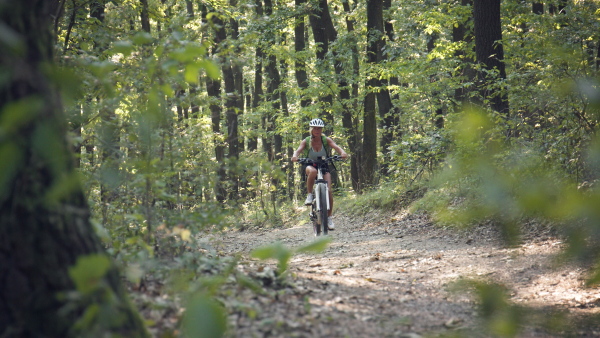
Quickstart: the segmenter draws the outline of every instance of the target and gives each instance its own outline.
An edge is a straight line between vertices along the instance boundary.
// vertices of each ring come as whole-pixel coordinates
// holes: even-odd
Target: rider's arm
[[[348,154],[331,139],[332,138],[327,137],[327,141],[330,148],[331,147],[333,149],[344,159],[348,157]]]
[[[298,161],[298,157],[301,152],[305,149],[306,145],[306,140],[302,140],[298,148],[294,153],[291,159],[293,163]]]

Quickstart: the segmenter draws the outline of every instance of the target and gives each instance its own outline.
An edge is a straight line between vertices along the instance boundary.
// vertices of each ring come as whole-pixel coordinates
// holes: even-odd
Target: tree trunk
[[[597,72],[600,71],[600,38],[598,38],[597,43],[597,49],[595,65],[595,69]]]
[[[278,68],[277,60],[276,56],[268,53],[265,66],[268,75],[267,84],[269,100],[271,102],[272,108],[269,112],[266,113],[265,122],[265,129],[267,133],[266,139],[272,137],[272,141],[264,142],[269,145],[269,148],[265,149],[269,155],[269,160],[273,162],[279,162],[282,158],[282,136],[276,130],[277,120],[281,107],[281,101],[279,93],[281,82],[281,77]],[[265,15],[271,17],[273,14],[273,6],[271,0],[265,0],[264,3]],[[265,38],[269,44],[274,45],[278,43],[276,33],[274,32],[269,32]]]
[[[473,4],[475,39],[475,45],[477,62],[483,64],[486,71],[494,70],[498,72],[497,77],[490,77],[488,72],[484,71],[479,73],[480,89],[482,98],[489,99],[494,110],[508,117],[509,109],[507,94],[500,88],[498,88],[498,83],[506,79],[506,75],[503,51],[500,9],[500,0],[475,0]]]
[[[115,112],[102,97],[98,97],[100,124],[99,132],[97,136],[100,141],[101,147],[101,176],[100,193],[102,205],[102,220],[104,224],[108,224],[108,206],[118,196],[119,176],[120,146],[119,148],[120,136],[119,123]],[[98,1],[93,1],[90,5],[90,17],[95,18],[100,25],[99,28],[103,28],[105,9],[105,4]],[[105,43],[94,41],[95,47],[103,52],[107,47]]]
[[[139,316],[129,302],[116,268],[104,252],[103,247],[90,222],[90,211],[81,187],[77,182],[70,151],[65,138],[66,126],[58,95],[51,90],[55,87],[45,76],[47,64],[53,61],[52,53],[54,42],[51,36],[52,15],[57,10],[55,2],[39,0],[18,1],[14,0],[6,4],[11,11],[0,11],[0,22],[4,22],[4,29],[21,38],[23,49],[5,50],[0,54],[0,66],[11,73],[6,77],[11,81],[0,89],[0,121],[7,121],[15,111],[7,108],[9,104],[19,103],[27,105],[19,112],[21,118],[20,123],[12,127],[3,124],[6,135],[0,141],[4,161],[8,159],[11,165],[0,183],[0,305],[0,336],[13,337],[58,337],[86,335],[144,337],[148,335]],[[80,259],[91,255],[108,264],[107,269],[100,271],[89,291],[74,282],[69,273],[74,264]],[[73,327],[86,310],[95,304],[104,307],[113,315],[91,323],[97,329],[93,332],[84,332]],[[89,300],[78,302],[62,296],[74,292]],[[102,295],[111,295],[110,305]],[[88,279],[93,276],[80,275]]]
[[[293,150],[289,138],[286,138],[287,148],[285,152],[282,148],[280,161],[282,169],[286,175],[287,179],[286,190],[287,188],[287,196],[289,200],[293,200],[293,189],[294,175],[293,166],[289,159],[293,153]],[[281,90],[280,93],[281,107],[281,111],[285,119],[289,119],[289,111],[287,94],[286,90]],[[281,82],[286,84],[287,72],[287,65],[285,61],[280,61],[281,75]]]
[[[267,58],[267,62],[265,66],[268,76],[267,86],[272,109],[266,113],[266,123],[267,139],[272,135],[272,142],[266,142],[271,145],[271,149],[268,149],[269,158],[277,167],[281,168],[283,164],[283,138],[276,128],[281,110],[282,99],[281,77],[276,56],[272,54],[268,54]],[[264,0],[265,16],[273,17],[273,5],[271,0]],[[272,45],[278,44],[278,37],[275,32],[267,33],[266,40]],[[277,191],[279,191],[282,183],[280,179],[273,178],[272,182]],[[276,193],[271,197],[277,198]]]
[[[375,178],[377,162],[377,133],[376,110],[376,96],[375,91],[380,85],[380,81],[376,78],[371,77],[367,79],[366,87],[367,86],[364,102],[364,118],[363,141],[361,172],[362,189],[371,187],[375,182]],[[367,0],[367,38],[368,42],[367,49],[367,63],[374,64],[378,62],[378,54],[381,50],[382,0]]]
[[[193,1],[189,0],[186,0],[186,8],[187,14],[189,18],[193,18],[195,15],[194,10]]]
[[[149,18],[149,13],[148,0],[140,0],[141,4],[141,9],[140,16],[142,28],[142,30],[148,33],[150,33],[151,30]]]
[[[342,124],[345,130],[347,136],[348,152],[351,156],[350,160],[351,170],[350,176],[353,189],[358,192],[360,191],[360,175],[361,151],[362,147],[360,131],[354,113],[360,111],[357,100],[359,93],[359,85],[358,81],[354,81],[351,86],[352,92],[351,96],[354,100],[347,102],[342,113]],[[359,54],[357,44],[352,44],[350,48],[352,53],[352,77],[358,80],[360,71]],[[344,10],[348,15],[346,19],[347,30],[350,34],[354,32],[354,19],[350,18],[351,8],[347,0],[342,2]]]
[[[318,0],[318,6],[313,13],[309,16],[309,20],[315,42],[317,46],[316,51],[317,65],[316,69],[323,79],[329,71],[329,67],[326,60],[326,56],[329,50],[329,41],[334,40],[331,36],[331,34],[335,34],[335,29],[332,31],[327,31],[332,28],[327,0]],[[322,104],[322,112],[320,118],[323,119],[328,126],[333,127],[333,117],[330,111],[333,100],[332,94],[323,94],[319,100]]]
[[[400,126],[400,120],[402,113],[399,107],[390,103],[392,109],[384,120],[384,125],[389,126],[389,128],[383,131],[388,135],[382,135],[382,149],[387,149],[393,141],[400,142],[403,135]],[[393,24],[390,20],[384,20],[384,30],[389,41],[395,41],[395,36]],[[384,14],[389,13],[392,9],[392,0],[383,0],[382,6]],[[398,78],[394,76],[389,79],[389,84],[393,86],[397,86],[401,83]],[[398,100],[397,94],[390,100]],[[387,174],[387,168],[384,173]],[[387,59],[387,56],[383,57]]]
[[[464,85],[466,83],[475,83],[476,72],[473,66],[474,60],[467,55],[472,54],[459,49],[455,53],[455,57],[459,60],[461,60],[461,64],[457,75],[463,77],[461,81],[463,84],[459,88],[455,90],[454,95],[455,101],[461,105],[470,98],[469,93],[471,89]],[[453,25],[452,30],[452,41],[457,43],[460,42],[464,42],[468,49],[472,44],[474,36],[473,31],[467,28],[471,26],[472,15],[465,17],[459,18],[459,22],[457,25]],[[468,6],[472,7],[472,0],[461,0],[461,6]]]
[[[296,80],[301,91],[300,92],[300,103],[301,107],[307,107],[310,103],[310,99],[305,96],[304,92],[308,87],[308,78],[306,70],[306,65],[303,58],[297,56],[295,59],[295,63],[294,68]],[[295,52],[299,55],[302,55],[306,48],[305,33],[305,15],[299,15],[295,18],[294,31]],[[298,10],[306,3],[306,0],[295,0],[295,5]]]
[[[214,135],[215,149],[215,155],[218,167],[217,170],[217,176],[215,180],[215,194],[217,201],[224,202],[226,198],[226,190],[223,183],[226,178],[225,157],[225,146],[221,140],[221,120],[222,110],[221,87],[220,79],[213,79],[207,78],[207,95],[211,98],[209,108],[211,112],[212,130]],[[225,40],[226,36],[223,21],[216,15],[211,17],[211,23],[215,31],[214,44],[212,51],[212,55],[218,55],[220,47],[220,43]],[[206,13],[203,13],[203,17],[206,18]]]
[[[236,67],[229,56],[223,63],[222,67],[223,73],[223,78],[225,86],[225,97],[227,132],[228,151],[227,155],[228,161],[228,175],[227,179],[229,183],[229,192],[231,200],[238,200],[239,185],[238,176],[235,168],[239,154],[238,118],[239,102],[242,94],[236,83],[236,78],[239,74],[239,68]],[[231,19],[232,27],[232,40],[237,39],[237,24],[234,19]],[[236,0],[230,0],[230,6],[236,7]]]
[[[567,5],[567,0],[558,0],[558,4],[553,4],[549,5],[549,12],[551,15],[560,14],[566,14],[566,10],[565,9]]]
[[[255,61],[254,84],[253,96],[252,105],[253,110],[257,110],[261,103],[263,99],[264,92],[263,91],[263,64],[264,52],[261,45],[257,44],[255,51]],[[248,138],[248,151],[252,152],[258,150],[258,136],[256,132],[251,132]],[[262,0],[255,0],[255,6],[256,14],[259,18],[263,16],[263,9]],[[253,129],[259,129],[257,128],[250,128]]]
[[[82,105],[75,105],[71,108],[72,112],[68,115],[72,117],[69,122],[69,130],[73,133],[76,140],[72,146],[75,157],[74,164],[76,168],[81,168],[82,152],[82,148],[83,144],[80,140],[82,139],[83,124]]]
[[[388,82],[386,78],[379,81],[379,87],[377,91],[377,100],[379,113],[381,124],[381,135],[380,148],[384,158],[380,161],[382,166],[380,170],[383,175],[388,175],[388,162],[389,147],[393,141],[395,125],[395,111],[394,111],[389,91],[387,87]],[[379,43],[376,58],[378,64],[384,61],[388,58],[382,53],[386,46],[383,12],[385,1],[381,1],[381,5],[379,5],[377,11],[374,25],[374,29],[378,31],[377,34],[379,37]],[[391,1],[388,1],[387,6],[391,6]]]

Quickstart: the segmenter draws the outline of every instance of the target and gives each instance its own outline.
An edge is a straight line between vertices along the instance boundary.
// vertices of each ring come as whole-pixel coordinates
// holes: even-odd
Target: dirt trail
[[[334,217],[337,229],[331,234],[332,241],[325,253],[296,255],[290,261],[291,287],[275,288],[270,294],[258,296],[247,292],[246,299],[235,305],[239,310],[230,317],[233,327],[231,336],[316,337],[416,337],[476,327],[476,305],[469,295],[449,292],[449,286],[462,277],[483,278],[505,284],[511,291],[512,301],[532,306],[554,307],[569,311],[573,315],[587,315],[600,314],[600,291],[596,289],[583,289],[582,270],[553,267],[553,255],[557,253],[562,244],[551,236],[537,232],[536,239],[514,248],[505,248],[498,239],[498,234],[488,227],[479,227],[462,233],[433,226],[426,217],[403,214],[393,215],[371,215],[358,219]],[[242,253],[246,258],[252,249],[277,241],[291,247],[298,247],[314,240],[310,226],[306,223],[292,228],[227,232],[216,246],[226,254]],[[264,275],[266,283],[275,264],[249,259],[239,267],[251,274]],[[550,336],[532,328],[521,336]],[[587,334],[596,334],[588,329]]]

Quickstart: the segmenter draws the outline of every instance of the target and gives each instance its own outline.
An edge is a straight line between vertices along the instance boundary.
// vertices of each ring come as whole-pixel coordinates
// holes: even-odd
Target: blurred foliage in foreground
[[[563,262],[578,263],[590,269],[587,286],[597,286],[600,281],[600,190],[598,179],[600,164],[600,136],[596,133],[591,135],[585,149],[576,150],[584,154],[583,179],[577,180],[566,172],[564,166],[551,160],[534,142],[506,136],[506,121],[499,116],[471,107],[466,109],[452,124],[453,148],[444,168],[432,182],[432,186],[421,200],[414,204],[415,209],[430,211],[440,224],[465,227],[488,221],[497,225],[509,245],[518,243],[528,219],[549,224],[564,237],[566,245],[563,255]],[[474,291],[478,298],[482,316],[490,332],[495,335],[512,337],[518,335],[520,328],[526,323],[556,324],[557,314],[549,314],[537,320],[532,309],[525,309],[509,303],[505,290],[493,283],[483,283],[479,281],[469,281],[461,284]],[[577,84],[577,92],[589,102],[588,110],[594,121],[598,121],[600,110],[600,84],[596,81],[582,81]],[[554,329],[561,329],[562,325],[555,325]]]

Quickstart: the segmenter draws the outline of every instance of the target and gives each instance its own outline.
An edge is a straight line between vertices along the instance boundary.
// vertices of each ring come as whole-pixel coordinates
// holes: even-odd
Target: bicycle
[[[319,159],[315,161],[308,158],[299,158],[297,163],[305,165],[316,165],[317,171],[317,177],[314,184],[313,193],[315,197],[311,205],[311,210],[309,214],[310,219],[313,225],[313,229],[316,236],[320,236],[321,234],[328,235],[328,211],[330,210],[329,191],[327,182],[324,178],[324,174],[328,169],[328,165],[334,162],[343,160],[342,156],[335,155],[335,156]]]

